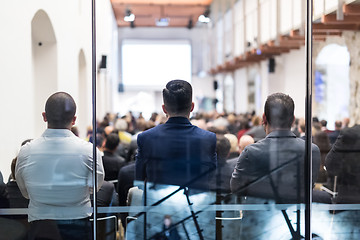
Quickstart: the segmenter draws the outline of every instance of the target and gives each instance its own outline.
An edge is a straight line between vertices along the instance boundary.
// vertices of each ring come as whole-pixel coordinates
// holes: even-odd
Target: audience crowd
[[[137,153],[137,138],[140,133],[161,124],[167,122],[167,117],[161,113],[153,113],[149,119],[145,119],[141,113],[129,112],[123,115],[108,113],[97,124],[97,134],[95,139],[91,127],[87,128],[86,140],[93,143],[96,138],[96,144],[102,155],[106,181],[98,194],[99,206],[112,206],[117,205],[124,206],[128,205],[127,196],[135,178],[135,157]],[[211,190],[221,193],[230,193],[230,179],[239,156],[246,146],[253,144],[266,137],[261,117],[255,114],[255,112],[239,114],[232,113],[222,114],[215,112],[195,113],[189,118],[192,124],[202,129],[215,133],[217,138],[217,153],[218,163],[214,181],[211,182]],[[334,131],[327,129],[327,121],[314,117],[312,124],[312,142],[318,146],[320,150],[321,158],[316,181],[332,190],[334,186],[334,174],[327,171],[326,164],[326,158],[344,128],[348,128],[348,119],[335,121]],[[0,208],[27,208],[28,201],[21,194],[17,186],[14,172],[16,161],[16,156],[11,165],[12,174],[8,176],[2,176],[0,171]],[[295,120],[291,130],[298,138],[305,139],[305,121],[302,117]],[[74,127],[70,130],[78,137],[81,130]],[[124,228],[127,214],[122,214],[121,217]]]

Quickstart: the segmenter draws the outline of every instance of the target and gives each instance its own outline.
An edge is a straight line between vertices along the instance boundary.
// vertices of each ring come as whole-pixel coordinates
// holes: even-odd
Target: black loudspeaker
[[[118,92],[120,93],[124,92],[124,87],[123,83],[119,83],[118,86]]]
[[[214,80],[213,82],[213,86],[214,90],[217,90],[218,88],[218,84],[217,80]]]
[[[269,58],[268,69],[269,73],[274,73],[275,71],[275,64],[276,66],[275,59],[273,58]]]
[[[100,69],[106,69],[107,67],[107,56],[106,55],[102,55],[100,66]]]

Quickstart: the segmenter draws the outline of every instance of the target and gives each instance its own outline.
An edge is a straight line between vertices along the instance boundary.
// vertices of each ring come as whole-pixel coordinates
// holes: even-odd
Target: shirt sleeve
[[[96,153],[96,161],[97,183],[97,192],[100,189],[104,181],[104,170],[103,166],[102,157],[100,152],[97,148]],[[88,168],[89,168],[88,183],[88,185],[91,189],[93,186],[93,176],[92,178],[93,170],[93,158],[92,153],[88,153],[91,154],[89,157],[90,160]]]
[[[25,198],[29,199],[29,196],[27,191],[25,182],[23,176],[23,170],[26,166],[27,158],[28,160],[28,154],[27,156],[26,151],[23,147],[18,154],[16,165],[15,168],[15,176],[17,184],[22,194]]]
[[[245,149],[241,154],[238,159],[231,177],[230,184],[231,191],[234,192],[238,191],[241,187],[245,185],[247,181],[247,175],[252,172],[251,167],[251,163],[249,158],[247,149],[245,147]]]

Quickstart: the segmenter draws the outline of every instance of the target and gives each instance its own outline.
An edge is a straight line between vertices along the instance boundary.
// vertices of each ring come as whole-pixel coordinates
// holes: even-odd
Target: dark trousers
[[[41,220],[30,222],[29,240],[92,240],[92,225],[88,218],[82,219],[60,220]]]

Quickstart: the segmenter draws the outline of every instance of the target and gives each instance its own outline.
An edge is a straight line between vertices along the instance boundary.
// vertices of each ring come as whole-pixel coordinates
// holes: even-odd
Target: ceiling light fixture
[[[167,27],[169,24],[169,18],[159,18],[161,19],[156,19],[156,23],[155,21],[156,26],[161,27]]]
[[[210,8],[208,7],[204,12],[203,14],[198,17],[198,21],[204,23],[208,23],[212,20],[209,18],[210,12]]]
[[[135,16],[131,11],[130,9],[126,9],[124,20],[124,21],[129,22],[134,22],[135,18]]]

